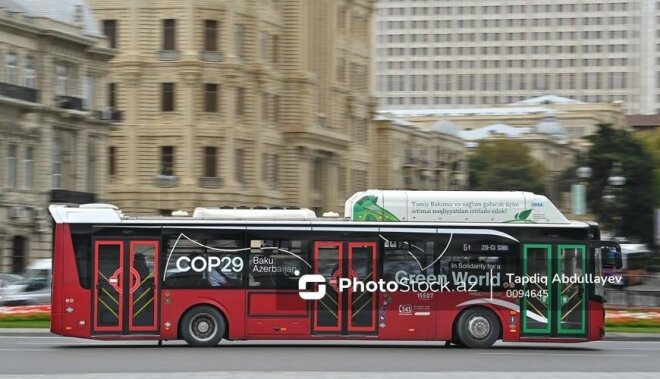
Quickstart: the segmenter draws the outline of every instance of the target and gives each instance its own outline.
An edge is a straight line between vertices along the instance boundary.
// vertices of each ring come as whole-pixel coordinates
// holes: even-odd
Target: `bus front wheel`
[[[208,306],[198,306],[188,311],[183,317],[180,328],[180,333],[189,345],[199,347],[207,347],[217,345],[224,336],[226,329],[226,323],[222,315],[215,308]]]
[[[459,345],[471,348],[487,348],[493,345],[499,337],[501,332],[501,326],[498,318],[494,313],[489,310],[481,308],[475,308],[464,311],[457,320],[455,333],[456,339]]]

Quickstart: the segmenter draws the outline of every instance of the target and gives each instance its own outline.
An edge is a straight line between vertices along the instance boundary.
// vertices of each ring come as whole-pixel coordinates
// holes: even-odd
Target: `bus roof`
[[[373,189],[356,193],[345,202],[345,217],[355,221],[410,221],[488,223],[523,223],[546,224],[565,224],[570,223],[550,200],[543,196],[528,192],[514,191],[404,191]]]
[[[560,224],[544,224],[517,222],[513,223],[490,222],[414,221],[356,221],[344,218],[277,218],[267,217],[267,210],[259,210],[260,212],[246,212],[250,210],[241,210],[243,215],[251,215],[255,217],[229,217],[216,218],[204,217],[136,216],[126,216],[117,208],[106,207],[96,208],[90,205],[83,207],[53,204],[48,208],[56,223],[134,226],[192,227],[197,226],[202,227],[221,226],[245,228],[255,228],[292,229],[307,230],[323,228],[349,228],[359,230],[364,230],[376,228],[414,228],[423,229],[443,227],[502,227],[506,226],[519,227],[549,227],[572,228],[586,228],[590,225],[584,222],[570,221]]]
[[[334,217],[335,221],[384,222],[412,222],[472,224],[543,224],[566,225],[571,224],[548,198],[528,192],[512,191],[508,192],[480,191],[402,191],[373,189],[356,193],[345,202],[345,219]],[[49,209],[55,221],[59,223],[126,223],[130,222],[151,223],[205,223],[205,221],[242,221],[257,220],[273,222],[290,221],[310,221],[319,220],[311,209],[272,209],[258,208],[253,209],[197,208],[189,218],[186,212],[175,212],[173,217],[164,216],[156,217],[125,217],[119,208],[109,204],[86,204],[74,206],[52,204]]]

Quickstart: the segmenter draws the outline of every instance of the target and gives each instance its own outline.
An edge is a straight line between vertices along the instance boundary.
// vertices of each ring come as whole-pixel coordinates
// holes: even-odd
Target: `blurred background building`
[[[599,124],[609,124],[618,129],[629,129],[621,102],[607,103],[587,103],[554,95],[547,95],[539,97],[529,98],[512,104],[449,109],[445,108],[427,108],[423,109],[409,108],[382,110],[378,112],[380,118],[397,120],[397,124],[408,125],[412,130],[441,131],[452,136],[465,145],[465,149],[454,149],[462,161],[468,162],[466,155],[472,154],[483,141],[512,140],[519,141],[529,149],[530,157],[542,164],[544,175],[542,181],[545,185],[543,192],[547,195],[567,214],[571,214],[571,197],[564,183],[558,183],[559,176],[574,166],[579,155],[586,153],[591,144],[587,138],[596,132]],[[419,154],[426,149],[425,144],[417,142],[418,148],[409,148],[411,154]],[[440,187],[440,189],[452,189],[468,187],[468,179],[466,174],[463,186]],[[426,182],[414,181],[412,188],[418,188]],[[443,154],[453,150],[442,147]],[[442,165],[433,163],[434,168],[440,169]]]
[[[51,256],[51,221],[46,209],[51,202],[84,203],[95,201],[102,192],[105,181],[105,140],[113,125],[100,111],[102,92],[108,60],[112,58],[113,51],[105,47],[106,43],[90,10],[79,0],[61,0],[57,2],[46,0],[0,0],[0,142],[0,252],[0,271],[21,272],[30,259]]]
[[[551,118],[560,125],[562,138],[569,141],[581,150],[589,146],[585,138],[595,133],[599,124],[610,124],[616,128],[628,128],[622,102],[604,103],[591,103],[579,101],[554,95],[546,95],[538,97],[527,98],[511,104],[493,104],[487,107],[478,107],[474,106],[457,108],[450,108],[434,107],[424,108],[404,107],[396,109],[380,109],[378,114],[401,118],[424,127],[429,127],[438,121],[451,121],[459,131],[468,131],[480,129],[492,125],[506,125],[517,128],[532,128]]]
[[[660,2],[649,0],[627,0],[535,1],[517,0],[494,2],[489,0],[443,1],[377,0],[376,5],[374,37],[374,89],[381,109],[422,108],[450,108],[512,103],[531,97],[550,93],[586,102],[605,103],[624,100],[626,114],[655,114],[660,108],[658,65],[660,34],[656,33]]]
[[[464,145],[454,130],[425,130],[379,119],[377,129],[374,121],[375,103],[370,95],[371,23],[373,1],[304,1],[300,0],[187,2],[0,0],[3,38],[0,44],[0,96],[1,118],[0,153],[4,158],[0,173],[0,222],[1,271],[19,272],[32,259],[49,256],[51,238],[46,208],[51,202],[80,203],[100,201],[114,203],[128,213],[166,214],[179,209],[190,210],[198,206],[287,206],[339,211],[350,194],[369,188],[464,189],[467,179]]]
[[[169,214],[174,209],[192,210],[195,206],[303,206],[321,210],[340,210],[349,193],[366,188],[371,183],[369,129],[374,106],[370,96],[370,67],[372,2],[367,0],[343,1],[266,0],[186,2],[177,1],[91,0],[91,5],[118,56],[111,62],[110,83],[107,88],[107,107],[123,114],[122,127],[112,133],[109,155],[107,199],[128,212]]]
[[[655,17],[660,10],[653,1],[634,0],[537,1],[512,0],[501,6],[488,1],[262,0],[167,1],[113,0],[0,0],[0,216],[0,271],[19,271],[29,259],[49,255],[50,237],[45,209],[50,202],[80,203],[102,201],[115,204],[130,214],[166,214],[199,206],[298,207],[341,212],[346,197],[368,188],[426,190],[473,189],[471,164],[480,144],[501,141],[519,141],[529,152],[525,159],[500,164],[516,170],[533,160],[543,166],[542,190],[567,212],[569,184],[577,179],[563,174],[587,163],[585,156],[601,123],[616,129],[657,130],[660,122],[654,114],[660,107],[657,91]],[[599,175],[612,175],[604,165]]]
[[[656,114],[657,115],[632,115],[626,116],[626,122],[634,131],[639,132],[653,132],[660,129],[660,115]]]
[[[386,115],[378,115],[375,120],[372,166],[378,188],[421,190],[463,190],[467,188],[468,168],[464,141],[458,136],[459,132],[452,122],[440,121],[435,123],[430,127],[425,128],[413,122]]]

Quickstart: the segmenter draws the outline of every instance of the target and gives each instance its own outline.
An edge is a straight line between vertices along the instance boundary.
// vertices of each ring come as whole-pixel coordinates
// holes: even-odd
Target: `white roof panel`
[[[458,133],[460,138],[471,141],[479,140],[499,135],[504,135],[508,137],[517,138],[522,136],[530,132],[532,128],[520,127],[514,127],[504,124],[494,124],[487,126],[471,130],[463,130]]]
[[[378,111],[379,114],[388,115],[395,117],[413,117],[436,116],[461,116],[484,115],[507,115],[543,113],[553,112],[552,109],[541,107],[494,107],[492,108],[469,108],[447,109],[416,109],[394,110],[384,110]]]
[[[584,104],[583,102],[573,99],[565,97],[554,95],[545,95],[543,96],[535,97],[512,103],[512,105],[532,105],[555,104]]]

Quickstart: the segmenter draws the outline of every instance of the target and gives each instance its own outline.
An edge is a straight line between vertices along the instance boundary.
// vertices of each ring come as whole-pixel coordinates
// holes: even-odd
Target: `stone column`
[[[195,142],[196,136],[195,119],[195,115],[198,110],[195,100],[195,95],[201,91],[201,74],[195,70],[185,69],[179,73],[179,81],[182,85],[183,94],[184,102],[183,100],[184,107],[181,111],[184,116],[184,125],[182,125],[183,135],[183,145],[177,145],[175,152],[175,156],[177,160],[183,159],[183,165],[184,171],[181,173],[177,172],[176,175],[181,178],[181,185],[189,187],[197,187],[194,163],[196,155],[200,154],[198,146]]]
[[[73,190],[84,192],[88,192],[87,183],[87,178],[90,174],[87,169],[88,165],[87,163],[90,157],[88,156],[89,148],[89,139],[88,130],[79,124],[76,129],[77,129],[74,135],[75,141],[75,145],[72,149],[73,156],[72,160],[75,172],[74,176],[75,184]]]
[[[133,157],[139,157],[137,137],[139,125],[138,115],[141,113],[139,108],[140,104],[139,97],[141,74],[139,70],[136,68],[128,71],[119,72],[117,76],[122,80],[117,84],[128,88],[124,91],[118,90],[115,92],[126,94],[126,108],[124,111],[124,121],[122,124],[124,138],[123,142],[125,146],[117,146],[119,153],[123,152],[124,160],[126,163],[126,174],[118,178],[119,182],[126,185],[136,185],[138,181],[137,159]]]
[[[235,160],[235,153],[236,149],[243,146],[236,146],[236,130],[239,124],[235,114],[236,102],[236,88],[240,86],[240,79],[236,70],[232,69],[227,71],[223,87],[223,94],[221,97],[222,105],[227,127],[224,131],[225,138],[224,141],[224,148],[220,148],[221,160],[224,169],[223,172],[225,187],[231,192],[240,193],[239,185],[236,179]]]

